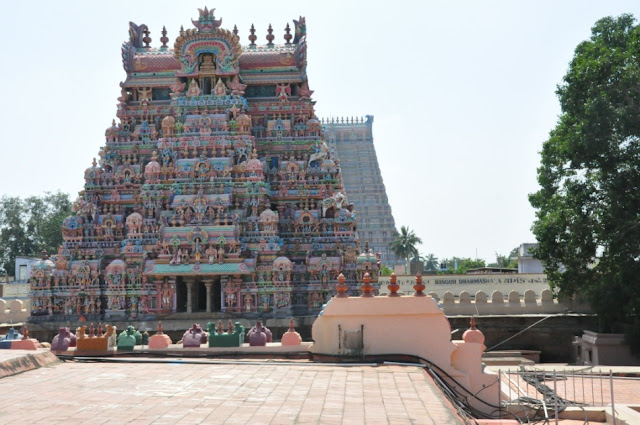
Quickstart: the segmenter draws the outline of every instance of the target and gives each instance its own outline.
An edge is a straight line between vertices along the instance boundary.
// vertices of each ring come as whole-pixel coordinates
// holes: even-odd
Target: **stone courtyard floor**
[[[204,359],[113,358],[106,362],[61,362],[49,351],[0,350],[0,372],[5,372],[4,378],[0,378],[0,424],[211,424],[427,424],[442,425],[463,423],[423,368],[393,364],[379,365],[348,365],[314,363],[306,360]],[[621,405],[638,403],[640,391],[640,367],[589,368],[561,365],[538,365],[534,369],[548,373],[557,370],[592,371],[605,374],[612,368],[617,411]],[[574,383],[571,378],[557,382],[558,394],[571,400],[598,401],[609,404],[608,382],[585,380]],[[517,397],[524,394],[537,398],[517,377],[503,375],[508,367],[502,369],[502,386],[505,393]],[[584,420],[563,419],[558,424],[568,425],[584,423]],[[495,373],[500,368],[490,367]]]
[[[441,425],[462,423],[430,378],[421,368],[400,366],[350,366],[297,362],[234,362],[230,364],[186,364],[179,361],[160,363],[138,362],[132,363],[124,362],[112,363],[66,362],[53,367],[45,367],[0,379],[0,423],[15,424],[92,424],[252,424],[426,424]]]

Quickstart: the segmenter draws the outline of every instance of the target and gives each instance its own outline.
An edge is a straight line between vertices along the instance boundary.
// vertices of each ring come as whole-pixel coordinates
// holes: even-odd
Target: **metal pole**
[[[575,386],[576,376],[575,370],[573,370],[572,372],[572,376],[573,394],[573,400],[576,401],[576,390]]]
[[[603,375],[601,370],[600,372],[600,381],[601,399],[601,406],[604,406],[603,391]]]
[[[558,397],[557,393],[556,376],[556,372],[554,368],[553,372],[554,390],[554,411],[555,421],[556,425],[560,424],[559,423],[558,412]]]
[[[592,399],[592,403],[595,407],[595,400],[594,383],[594,371],[592,368],[591,375],[591,381]]]
[[[502,395],[501,386],[502,380],[501,376],[502,374],[501,369],[499,369],[498,373],[498,377],[499,397],[499,404],[498,402],[499,410],[499,417],[501,420],[502,416]]]
[[[508,375],[507,374],[508,378],[509,398],[509,401],[510,403],[512,399],[513,401],[512,393],[512,389],[511,380],[510,376],[511,372],[510,370],[507,371]]]
[[[610,380],[611,401],[612,417],[612,424],[615,425],[616,423],[615,409],[614,394],[613,382],[612,371],[610,370],[609,378]]]
[[[584,371],[582,371],[581,374],[582,392],[582,402],[586,404],[586,400],[584,388]]]

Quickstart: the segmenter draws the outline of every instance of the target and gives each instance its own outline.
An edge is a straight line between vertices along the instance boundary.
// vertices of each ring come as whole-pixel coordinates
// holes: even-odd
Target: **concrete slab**
[[[48,350],[50,349],[38,349],[36,350],[0,350],[0,378],[3,378],[31,370],[47,366],[54,366],[60,363],[60,359]]]
[[[41,369],[2,379],[3,402],[0,408],[0,422],[16,424],[28,423],[67,424],[192,424],[205,423],[228,424],[361,424],[396,423],[442,425],[462,423],[423,368],[396,366],[344,366],[309,363],[299,364],[278,364],[253,361],[242,364],[190,364],[172,360],[166,364],[68,362],[58,367]]]

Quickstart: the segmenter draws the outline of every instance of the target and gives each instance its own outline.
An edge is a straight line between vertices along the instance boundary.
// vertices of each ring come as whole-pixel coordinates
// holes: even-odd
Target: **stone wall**
[[[544,363],[575,363],[575,357],[573,343],[574,337],[582,334],[584,329],[594,329],[597,324],[595,315],[574,313],[570,314],[553,315],[516,337],[495,348],[496,351],[509,350],[534,350],[541,351],[540,361]],[[519,315],[517,316],[476,316],[476,326],[484,333],[486,340],[487,352],[495,345],[514,335],[544,318],[544,315]],[[449,318],[452,330],[461,329],[451,337],[455,339],[469,327],[469,317],[457,316]]]
[[[576,360],[572,343],[575,336],[582,335],[585,329],[596,329],[595,315],[574,313],[554,315],[509,341],[495,348],[495,350],[534,350],[541,351],[541,362],[571,363]],[[545,315],[527,314],[523,315],[496,315],[476,316],[477,326],[486,337],[485,345],[489,348],[505,340],[545,317]],[[57,331],[57,323],[34,323],[30,325],[30,334],[41,341],[50,342]],[[174,342],[179,340],[193,321],[163,319],[164,332],[169,334]],[[311,341],[311,328],[316,316],[296,316],[296,329],[301,335],[304,341]],[[470,315],[448,316],[452,330],[459,329],[458,333],[452,334],[452,339],[458,339],[469,326]],[[279,340],[281,336],[288,328],[288,319],[267,319],[262,322],[273,332],[274,340]],[[257,320],[238,319],[218,314],[213,318],[194,320],[204,326],[207,322],[222,319],[224,324],[230,318],[241,322],[248,330]],[[134,326],[149,330],[150,335],[154,333],[157,322],[131,322]],[[120,332],[126,323],[111,323],[117,325]],[[69,326],[75,330],[79,323],[70,323]]]
[[[17,323],[26,322],[28,317],[30,313],[29,308],[29,302],[24,303],[23,301],[16,299],[11,300],[5,299],[0,298],[0,323]]]

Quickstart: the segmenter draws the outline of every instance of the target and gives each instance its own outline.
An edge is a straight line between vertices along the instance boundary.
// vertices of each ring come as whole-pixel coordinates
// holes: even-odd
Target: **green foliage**
[[[552,286],[558,288],[562,297],[580,293],[587,297],[598,316],[601,332],[617,332],[623,330],[625,323],[640,325],[640,197],[638,193],[640,186],[640,60],[640,30],[633,16],[624,14],[616,18],[608,17],[600,20],[593,26],[591,38],[578,45],[566,75],[557,90],[562,112],[559,121],[542,148],[538,179],[541,188],[529,197],[532,206],[537,209],[533,231],[539,244],[533,255],[542,260]],[[627,333],[634,350],[640,353],[640,336]],[[634,326],[635,332],[640,332],[640,326]]]
[[[0,263],[7,271],[8,275],[13,275],[15,271],[15,256],[38,256],[42,250],[46,250],[50,253],[55,253],[62,242],[61,225],[65,217],[71,214],[71,203],[68,195],[60,192],[55,193],[47,193],[43,196],[33,196],[26,198],[3,196],[0,200]]]
[[[512,249],[508,256],[504,256],[496,252],[496,262],[487,264],[488,267],[505,268],[518,268],[518,259],[517,261],[518,253],[518,247]]]
[[[447,270],[440,270],[437,274],[465,274],[470,269],[485,267],[486,265],[485,261],[481,259],[462,258],[458,257],[453,257],[450,259],[444,259],[441,261],[447,265]]]
[[[396,256],[405,259],[412,258],[418,256],[417,245],[422,244],[422,240],[411,230],[407,226],[402,226],[400,233],[395,232],[394,239],[389,246]]]
[[[380,274],[383,276],[390,276],[393,272],[393,270],[392,269],[388,267],[383,265],[380,270]]]

